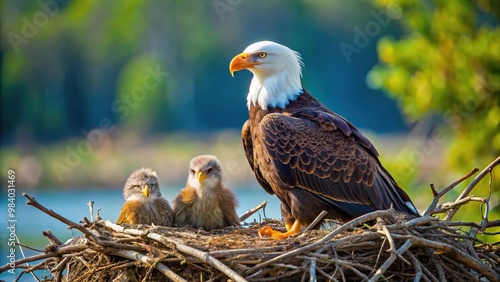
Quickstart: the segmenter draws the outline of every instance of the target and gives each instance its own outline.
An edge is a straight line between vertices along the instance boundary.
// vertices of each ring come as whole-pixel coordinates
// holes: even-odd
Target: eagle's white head
[[[284,108],[289,102],[294,100],[302,93],[301,76],[301,69],[303,65],[300,54],[283,45],[270,41],[262,41],[250,45],[240,54],[234,57],[231,62],[229,68],[231,73],[234,77],[234,72],[246,69],[250,70],[254,76],[252,80],[247,98],[247,105],[249,109],[251,104],[258,105],[265,110],[269,107],[279,107]]]

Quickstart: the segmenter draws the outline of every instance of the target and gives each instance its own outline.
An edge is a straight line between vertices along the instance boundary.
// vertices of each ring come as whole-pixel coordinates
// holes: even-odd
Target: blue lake
[[[27,193],[44,206],[75,222],[80,222],[85,216],[90,220],[89,201],[94,201],[94,213],[98,208],[101,217],[108,220],[115,221],[118,217],[124,201],[121,189],[103,189],[43,191],[34,191]],[[74,236],[79,236],[81,232],[69,230],[65,224],[26,204],[27,199],[22,195],[22,191],[18,190],[15,199],[15,205],[16,233],[21,244],[37,249],[43,250],[48,242],[41,232],[48,229],[63,242]],[[277,197],[269,194],[259,187],[253,188],[244,187],[240,189],[234,189],[239,202],[237,213],[240,215],[264,201],[268,201],[265,211],[265,215],[270,218],[281,218],[280,209],[280,203]],[[4,194],[0,203],[0,214],[4,222],[0,237],[0,248],[1,252],[0,265],[8,263],[9,248],[8,241],[10,233],[8,226],[7,200]],[[162,188],[162,195],[171,202],[178,192],[179,188]],[[0,274],[0,280],[11,281],[17,277],[5,271]],[[264,216],[261,210],[245,221],[248,222],[255,220],[260,221]],[[30,275],[24,275],[20,281],[35,281]],[[23,249],[26,256],[38,253],[27,249]],[[16,247],[16,259],[22,258],[21,252]]]

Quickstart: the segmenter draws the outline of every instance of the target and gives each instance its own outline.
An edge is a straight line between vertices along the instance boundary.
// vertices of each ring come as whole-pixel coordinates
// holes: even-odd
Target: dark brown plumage
[[[222,185],[222,173],[220,164],[215,156],[207,155],[202,155],[194,158],[190,161],[189,169],[189,173],[185,188],[183,188],[173,202],[176,223],[180,225],[190,225],[197,228],[211,229],[239,225],[239,218],[236,213],[237,201],[234,194],[227,188]]]
[[[398,211],[414,215],[418,214],[408,195],[400,188],[378,160],[378,153],[372,143],[350,122],[327,108],[308,93],[301,85],[301,60],[297,53],[282,45],[273,42],[265,41],[250,45],[242,54],[236,56],[230,64],[230,72],[247,69],[254,73],[248,96],[249,120],[243,125],[242,138],[247,158],[258,181],[265,190],[271,194],[276,194],[281,201],[282,216],[288,231],[284,234],[265,227],[259,233],[276,238],[284,238],[296,233],[303,227],[309,225],[323,209],[328,212],[326,217],[346,221],[372,211],[393,208]]]
[[[152,224],[160,226],[173,226],[174,222],[174,213],[169,203],[161,194],[158,182],[158,178],[155,172],[148,168],[142,168],[133,172],[127,180],[123,190],[123,194],[126,201],[122,208],[121,213],[117,221],[118,224]]]

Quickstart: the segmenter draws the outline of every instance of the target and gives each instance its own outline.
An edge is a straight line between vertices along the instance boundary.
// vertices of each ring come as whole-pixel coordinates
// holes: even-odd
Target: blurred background
[[[198,154],[215,154],[222,161],[226,182],[240,197],[240,213],[268,199],[267,216],[279,217],[279,201],[258,186],[244,156],[239,131],[247,116],[245,100],[252,73],[239,71],[233,79],[228,72],[229,61],[251,43],[262,40],[276,41],[300,52],[304,60],[303,83],[305,88],[328,107],[347,118],[365,133],[379,149],[382,162],[412,198],[419,210],[424,211],[432,201],[431,182],[439,191],[475,167],[483,169],[500,154],[500,53],[499,2],[494,0],[420,1],[410,0],[338,1],[265,1],[225,0],[203,1],[153,0],[92,1],[40,0],[1,1],[2,17],[0,60],[1,66],[1,187],[7,187],[7,170],[15,170],[19,228],[25,228],[24,242],[38,242],[41,229],[66,228],[24,205],[23,191],[35,195],[42,203],[76,221],[88,215],[87,201],[94,200],[104,218],[115,220],[123,203],[121,188],[129,174],[144,165],[158,172],[163,193],[170,202],[186,182],[188,161]],[[479,197],[489,197],[489,219],[499,219],[500,172],[496,169],[472,193]],[[474,202],[456,215],[458,219],[480,222],[485,206]],[[443,199],[453,201],[471,180],[466,180]],[[3,191],[0,215],[6,214],[7,202]],[[68,230],[61,237],[72,236]]]

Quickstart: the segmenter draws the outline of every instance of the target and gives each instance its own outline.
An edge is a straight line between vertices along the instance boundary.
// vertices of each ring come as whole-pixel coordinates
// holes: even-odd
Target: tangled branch
[[[442,196],[476,172],[472,171],[440,192],[432,187],[435,198],[423,217],[413,218],[388,210],[381,210],[366,214],[341,225],[334,230],[306,230],[301,234],[282,240],[261,238],[256,235],[264,223],[276,229],[283,228],[282,222],[274,220],[210,231],[187,228],[159,227],[146,225],[119,225],[93,216],[93,207],[89,201],[91,220],[84,218],[81,223],[75,223],[38,203],[33,197],[24,194],[30,205],[67,225],[82,232],[83,236],[73,238],[64,244],[49,230],[42,232],[50,244],[39,254],[15,261],[15,267],[23,270],[17,279],[24,274],[43,270],[52,274],[43,281],[109,281],[121,279],[141,281],[217,281],[230,279],[234,281],[277,281],[282,279],[307,280],[350,281],[354,280],[375,281],[382,279],[400,281],[500,281],[500,245],[486,243],[477,238],[478,234],[495,236],[496,232],[489,232],[489,228],[500,226],[500,220],[489,221],[486,217],[481,223],[452,221],[452,212],[473,201],[487,203],[489,199],[467,195],[477,182],[491,171],[498,162],[499,158],[480,173],[455,202],[438,204]],[[430,215],[448,212],[448,220],[440,220]],[[263,203],[243,216],[248,216],[265,207]],[[0,272],[10,269],[11,265],[0,266]],[[321,213],[317,219],[321,220],[325,213]]]

